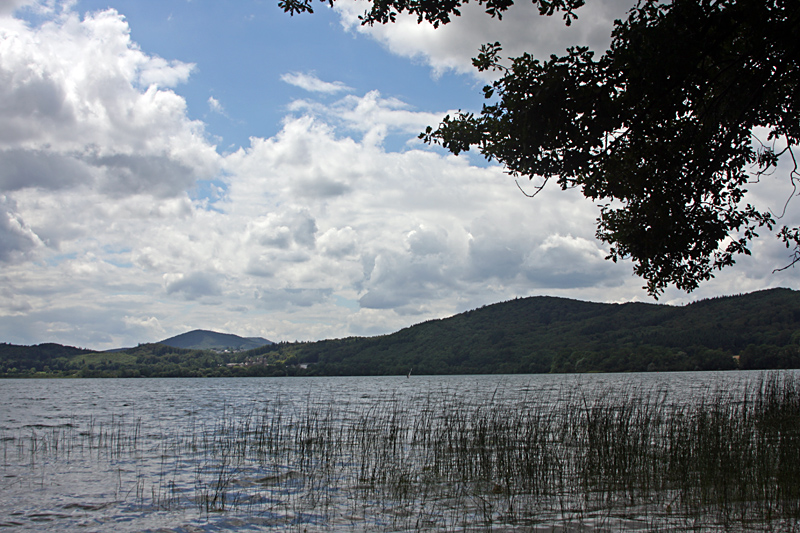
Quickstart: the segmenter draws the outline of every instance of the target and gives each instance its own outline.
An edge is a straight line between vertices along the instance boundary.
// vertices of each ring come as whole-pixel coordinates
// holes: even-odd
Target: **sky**
[[[418,141],[417,134],[455,110],[480,111],[485,78],[470,66],[482,43],[500,41],[509,57],[526,51],[543,58],[577,43],[605,51],[614,19],[623,17],[632,1],[598,0],[578,11],[579,20],[568,29],[558,17],[540,17],[530,5],[517,5],[500,21],[486,17],[471,3],[452,24],[435,29],[406,16],[387,26],[361,27],[357,20],[367,4],[356,0],[337,0],[334,9],[317,2],[314,13],[291,17],[278,9],[277,0],[0,0],[0,342],[26,345],[51,342],[100,350],[153,342],[197,328],[284,341],[377,335],[512,298],[545,295],[603,302],[651,301],[629,263],[606,261],[607,248],[593,236],[599,209],[577,191],[548,187],[534,199],[527,198],[503,169],[472,152],[456,157]],[[670,288],[658,302],[679,305],[699,299],[778,287],[798,288],[798,269],[772,273],[789,262],[788,251],[767,231],[752,245],[753,256],[743,258],[689,295]],[[748,201],[779,214],[792,191],[784,166],[751,188]],[[783,223],[800,224],[791,204]]]

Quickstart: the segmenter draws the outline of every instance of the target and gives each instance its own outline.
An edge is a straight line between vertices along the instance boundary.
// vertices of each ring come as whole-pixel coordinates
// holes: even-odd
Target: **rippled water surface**
[[[468,419],[478,410],[556,410],[566,396],[586,403],[600,394],[646,391],[670,402],[685,402],[716,388],[732,391],[761,374],[744,372],[712,373],[404,377],[31,380],[0,380],[0,454],[0,529],[107,531],[325,531],[377,531],[469,529],[471,521],[485,529],[538,531],[573,522],[569,510],[502,526],[514,500],[506,496],[508,510],[499,507],[505,486],[501,480],[482,488],[475,485],[457,487],[442,474],[428,485],[419,480],[435,471],[438,457],[411,455],[411,451],[389,449],[418,443],[425,438],[422,423],[441,427],[449,422],[438,418],[444,411]],[[611,521],[585,521],[593,528],[637,529],[637,521],[618,516]],[[387,477],[380,470],[382,458],[408,453],[409,471],[395,464]],[[419,494],[420,487],[442,486],[442,492]],[[385,435],[392,431],[404,431],[404,436]],[[414,467],[413,480],[402,481]]]

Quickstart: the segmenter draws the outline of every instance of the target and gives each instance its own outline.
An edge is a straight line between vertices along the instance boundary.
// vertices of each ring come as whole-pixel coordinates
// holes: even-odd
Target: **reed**
[[[237,512],[299,527],[350,524],[381,530],[449,530],[534,527],[541,524],[648,530],[715,528],[740,531],[796,529],[800,526],[800,381],[793,374],[771,373],[734,391],[710,390],[690,401],[679,401],[658,390],[563,391],[555,398],[535,395],[519,399],[505,398],[500,390],[490,398],[473,399],[451,390],[428,391],[413,398],[387,397],[371,403],[325,404],[309,397],[304,407],[277,399],[243,412],[229,411],[217,421],[198,421],[185,433],[160,434],[119,417],[49,429],[30,428],[28,434],[2,435],[4,466],[15,461],[34,469],[83,456],[117,467],[119,491],[139,509],[170,510],[193,508],[203,514]],[[136,474],[124,480],[120,463]]]

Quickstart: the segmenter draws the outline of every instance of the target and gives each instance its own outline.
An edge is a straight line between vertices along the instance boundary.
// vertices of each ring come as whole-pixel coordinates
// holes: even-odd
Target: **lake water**
[[[654,393],[670,402],[687,402],[714,389],[734,390],[762,375],[754,372],[632,374],[368,377],[308,378],[0,380],[0,431],[2,463],[0,470],[0,528],[43,531],[284,531],[379,531],[468,529],[471,520],[461,507],[470,506],[469,514],[483,512],[500,484],[488,488],[486,497],[465,487],[455,496],[449,481],[447,497],[403,493],[399,466],[393,466],[395,479],[377,480],[382,454],[406,452],[388,450],[387,443],[420,441],[415,435],[404,441],[383,435],[388,431],[416,431],[423,420],[435,420],[447,408],[465,419],[475,415],[470,409],[498,410],[508,405],[547,411],[568,396],[588,403],[598,395],[636,390]],[[573,517],[557,513],[515,528],[502,522],[502,512],[492,510],[482,529],[538,531],[571,523]],[[637,529],[637,523],[620,518],[603,522],[584,521],[592,529]],[[374,487],[392,484],[389,492]],[[380,441],[366,438],[381,433]]]

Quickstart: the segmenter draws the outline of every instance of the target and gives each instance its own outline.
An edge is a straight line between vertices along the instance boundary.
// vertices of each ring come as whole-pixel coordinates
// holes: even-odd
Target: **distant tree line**
[[[787,289],[775,289],[751,294],[705,300],[683,307],[640,303],[603,304],[548,297],[523,298],[484,307],[441,320],[431,320],[392,334],[368,338],[357,337],[300,343],[276,343],[244,352],[230,353],[174,348],[158,344],[146,344],[119,352],[96,352],[52,344],[27,347],[0,343],[0,377],[216,377],[332,375],[379,375],[420,374],[624,372],[800,368],[800,293]]]

